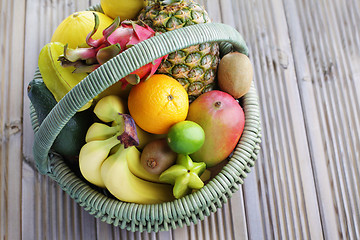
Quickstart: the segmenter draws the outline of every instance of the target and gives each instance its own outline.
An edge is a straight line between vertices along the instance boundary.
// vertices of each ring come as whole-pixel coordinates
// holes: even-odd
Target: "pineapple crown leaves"
[[[103,64],[120,53],[133,46],[147,39],[157,35],[155,31],[143,22],[141,26],[132,21],[128,20],[121,22],[119,17],[115,18],[113,22],[110,26],[103,30],[101,39],[93,39],[93,35],[98,31],[99,23],[99,19],[98,14],[94,13],[95,24],[93,30],[87,35],[86,39],[87,47],[81,46],[75,49],[72,49],[65,45],[63,54],[58,59],[63,67],[71,66],[75,67],[74,73],[86,72],[90,73]],[[140,82],[140,80],[145,80],[155,73],[163,59],[167,57],[166,55],[136,70],[126,77],[120,80],[124,83],[123,85],[124,89],[128,83],[134,85]]]

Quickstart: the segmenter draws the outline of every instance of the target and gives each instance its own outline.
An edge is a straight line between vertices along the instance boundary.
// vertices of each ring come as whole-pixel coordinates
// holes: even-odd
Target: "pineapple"
[[[157,71],[157,73],[167,74],[178,80],[188,92],[190,102],[200,95],[214,88],[216,72],[219,61],[219,47],[217,43],[205,43],[197,45],[171,53],[165,61],[163,61]],[[195,24],[208,23],[210,19],[205,9],[198,4],[191,0],[147,0],[147,5],[139,14],[138,19],[151,27],[157,32],[165,32]]]

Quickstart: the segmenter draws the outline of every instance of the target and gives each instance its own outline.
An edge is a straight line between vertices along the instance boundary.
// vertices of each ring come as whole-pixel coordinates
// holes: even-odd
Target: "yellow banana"
[[[101,166],[106,158],[107,158],[112,148],[120,143],[116,135],[108,139],[104,140],[91,141],[87,143],[81,148],[79,156],[79,165],[81,173],[87,181],[97,186],[101,187],[105,187],[104,183],[101,177]]]
[[[99,140],[105,140],[113,136],[121,130],[119,125],[115,125],[111,127],[105,124],[96,122],[91,125],[87,131],[85,139],[86,142],[94,141]]]
[[[171,185],[149,182],[139,178],[130,171],[128,165],[128,158],[136,156],[140,159],[140,154],[136,148],[137,147],[132,146],[125,149],[122,144],[117,152],[109,157],[102,165],[101,170],[101,174],[104,183],[109,192],[122,201],[143,204],[154,204],[173,200],[172,189]]]
[[[147,132],[142,129],[137,125],[136,124],[137,135],[139,139],[139,146],[136,146],[140,149],[142,149],[146,146],[145,145],[154,140],[157,139],[165,138],[166,136],[166,134],[154,134]]]
[[[111,122],[117,119],[118,115],[118,113],[125,113],[126,109],[126,105],[124,101],[119,97],[115,95],[110,95],[101,99],[97,102],[95,107],[93,111],[100,120],[104,122]]]

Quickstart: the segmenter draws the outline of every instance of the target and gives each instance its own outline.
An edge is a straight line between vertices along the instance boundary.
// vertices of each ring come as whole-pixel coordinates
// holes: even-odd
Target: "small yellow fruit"
[[[103,10],[106,15],[112,18],[116,18],[118,16],[120,17],[121,21],[135,19],[140,11],[145,7],[145,1],[143,0],[101,0],[100,3]]]
[[[224,56],[221,60],[218,67],[218,84],[221,90],[230,94],[236,99],[240,98],[248,92],[251,86],[253,77],[253,69],[252,64],[249,58],[245,55],[241,53],[237,52],[233,52]]]
[[[64,44],[68,44],[69,48],[76,48],[80,45],[86,44],[86,38],[88,34],[92,31],[95,25],[95,19],[92,11],[84,11],[80,12],[76,12],[69,16],[61,22],[55,31],[52,37],[51,42],[59,42]],[[99,18],[99,26],[97,32],[93,35],[93,39],[98,39],[102,37],[102,33],[105,28],[112,24],[113,21],[114,20],[102,13],[96,12]]]

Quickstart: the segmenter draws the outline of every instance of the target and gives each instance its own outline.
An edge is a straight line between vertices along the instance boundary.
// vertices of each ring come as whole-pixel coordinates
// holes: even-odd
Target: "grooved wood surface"
[[[0,0],[0,41],[1,45],[0,66],[0,140],[0,239],[7,239],[176,239],[360,239],[360,27],[360,0],[201,0],[213,21],[225,23],[235,27],[243,36],[248,45],[255,72],[254,80],[259,96],[262,121],[262,141],[259,159],[238,192],[220,209],[198,224],[166,232],[156,233],[131,233],[101,222],[82,209],[51,180],[39,174],[35,169],[32,155],[33,133],[30,122],[29,105],[26,90],[35,70],[40,49],[47,43],[58,24],[66,17],[76,11],[85,9],[98,1],[86,0]]]

